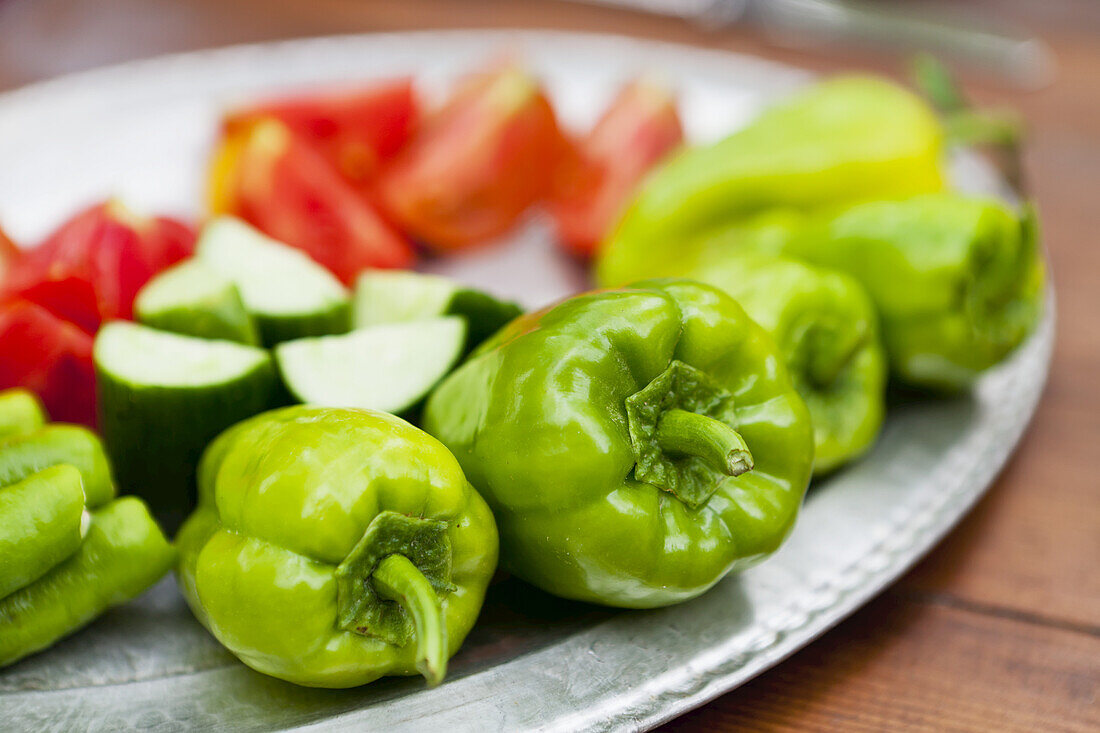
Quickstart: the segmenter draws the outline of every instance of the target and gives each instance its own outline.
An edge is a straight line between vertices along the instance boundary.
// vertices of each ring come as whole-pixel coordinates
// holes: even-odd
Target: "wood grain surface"
[[[984,500],[936,550],[890,590],[814,644],[752,682],[667,725],[667,730],[925,730],[1100,731],[1100,384],[1100,3],[989,1],[967,3],[977,14],[1015,22],[1044,38],[1054,51],[1058,66],[1056,82],[1038,91],[1020,92],[981,78],[966,78],[968,89],[982,102],[1013,105],[1021,110],[1030,130],[1024,165],[1031,193],[1038,203],[1058,294],[1058,334],[1051,380],[1036,417],[1014,458]],[[823,71],[864,67],[897,76],[905,70],[901,59],[824,49],[794,50],[773,46],[749,27],[709,33],[688,23],[611,9],[548,1],[324,0],[273,3],[268,0],[100,0],[82,3],[57,0],[0,0],[0,90],[72,70],[163,52],[304,35],[442,27],[542,27],[620,33],[751,53]]]

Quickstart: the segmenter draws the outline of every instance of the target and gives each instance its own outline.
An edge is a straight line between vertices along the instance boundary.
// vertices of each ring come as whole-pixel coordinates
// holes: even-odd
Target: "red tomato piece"
[[[378,196],[385,211],[404,231],[433,249],[443,251],[460,249],[501,235],[514,225],[527,208],[548,192],[564,145],[552,107],[536,79],[520,67],[508,66],[467,80],[435,116],[426,120],[416,138],[383,170],[378,183]]]
[[[0,306],[0,388],[25,387],[37,393],[52,419],[95,426],[95,381],[92,357],[93,337],[76,326],[63,320],[39,305],[22,300],[15,300]]]
[[[4,282],[7,273],[21,256],[21,251],[1,228],[0,230],[0,285]]]
[[[227,136],[232,136],[264,118],[272,117],[282,122],[297,136],[313,145],[344,177],[357,186],[369,180],[382,162],[393,156],[409,139],[420,115],[411,78],[402,78],[375,84],[366,88],[328,91],[276,99],[231,112],[224,120],[224,131]]]
[[[589,133],[577,142],[575,156],[564,165],[548,208],[554,219],[561,243],[573,254],[584,257],[592,256],[600,242],[608,235],[629,202],[634,190],[647,172],[683,142],[683,131],[673,95],[668,90],[645,79],[638,79],[625,87]]]
[[[92,334],[105,319],[131,319],[133,301],[138,291],[153,275],[189,255],[194,245],[194,233],[182,223],[164,217],[146,218],[135,215],[118,202],[112,200],[88,208],[71,218],[37,247],[27,251],[10,271],[4,289],[7,295],[36,303],[63,319],[74,323]]]
[[[304,251],[346,283],[351,283],[359,272],[367,268],[405,268],[412,265],[413,255],[410,245],[383,220],[366,199],[338,174],[316,150],[291,133],[285,125],[273,119],[267,119],[240,130],[223,141],[212,165],[210,179],[210,206],[213,212],[239,216],[270,236]]]

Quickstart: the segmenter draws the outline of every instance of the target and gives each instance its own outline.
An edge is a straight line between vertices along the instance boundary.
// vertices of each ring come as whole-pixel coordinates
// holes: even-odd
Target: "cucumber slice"
[[[455,315],[465,317],[468,325],[466,351],[471,350],[505,324],[521,314],[522,310],[516,303],[500,300],[488,294],[440,276],[404,271],[369,271],[360,275],[356,283],[354,299],[353,326],[359,328],[385,323],[412,321],[440,316]]]
[[[344,335],[305,339],[280,344],[275,350],[276,360],[283,379],[292,394],[304,403],[326,406],[369,408],[396,413],[410,408],[423,398],[452,368],[461,356],[466,334],[466,322],[462,317],[450,316],[403,323],[383,324],[360,329]]]
[[[350,325],[349,293],[333,275],[302,252],[270,238],[234,217],[217,217],[204,227],[196,247],[200,261],[237,285],[246,310],[256,319],[262,343],[270,347],[284,340],[346,332]]]
[[[277,380],[269,354],[265,350],[226,341],[215,341],[163,332],[131,323],[111,322],[99,331],[94,346],[100,426],[121,488],[145,497],[162,522],[175,529],[195,502],[195,469],[204,447],[226,427],[272,406]]]
[[[44,425],[47,419],[44,409],[34,394],[28,390],[20,388],[8,389],[0,392],[0,439],[11,436],[30,433]]]
[[[246,310],[237,287],[229,280],[197,259],[192,259],[165,270],[144,286],[138,294],[134,304],[135,318],[143,324],[158,329],[202,338],[233,341],[249,345],[259,345],[260,339],[256,325]]]

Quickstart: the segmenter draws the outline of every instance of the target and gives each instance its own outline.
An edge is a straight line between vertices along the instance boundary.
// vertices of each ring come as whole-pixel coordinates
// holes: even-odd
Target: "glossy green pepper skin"
[[[45,414],[35,409],[36,401],[19,400],[21,419],[7,422],[21,426],[0,440],[0,667],[9,664],[50,645],[87,624],[109,608],[133,598],[164,576],[174,563],[175,553],[141,501],[131,497],[116,500],[109,464],[99,439],[85,428],[63,424],[43,425]]]
[[[613,287],[645,276],[655,262],[663,275],[675,274],[686,239],[773,207],[817,210],[875,198],[900,197],[942,189],[942,132],[933,112],[919,98],[899,86],[878,78],[853,76],[826,80],[763,112],[753,123],[716,144],[688,149],[650,175],[602,250],[597,266],[597,281]]]
[[[1028,210],[1021,216],[999,202],[950,194],[935,194],[894,201],[871,202],[855,206],[835,215],[814,220],[784,246],[784,252],[812,263],[848,273],[863,284],[878,309],[890,367],[897,379],[915,386],[945,391],[966,388],[983,370],[999,362],[1033,330],[1041,313],[1045,277],[1034,215]]]
[[[730,295],[774,338],[797,390],[807,404],[813,422],[815,442],[814,475],[832,471],[866,452],[873,444],[883,423],[887,369],[874,306],[863,287],[850,276],[785,258],[750,252],[730,251],[689,273],[692,278],[718,287]]]
[[[777,549],[793,526],[811,472],[813,440],[809,417],[770,338],[726,294],[697,282],[666,280],[582,295],[516,319],[484,344],[428,398],[424,426],[453,451],[472,482],[491,504],[500,527],[503,563],[518,576],[559,596],[615,606],[655,608],[698,596],[730,572],[751,566]]]
[[[61,464],[69,464],[81,473],[87,508],[96,508],[113,499],[116,493],[110,464],[101,441],[93,432],[81,426],[55,423],[31,432],[0,440],[0,487],[19,482],[44,469]]]
[[[199,465],[199,506],[176,537],[181,553],[179,576],[184,595],[198,618],[222,644],[255,670],[302,685],[339,688],[362,685],[384,675],[423,674],[433,684],[442,680],[448,658],[458,649],[477,617],[497,561],[498,537],[490,509],[467,481],[457,461],[438,441],[395,416],[380,412],[296,406],[264,413],[230,428],[211,444]]]
[[[0,599],[36,580],[79,548],[81,542],[85,503],[80,473],[71,466],[62,464],[43,470],[16,484],[0,488]]]
[[[123,497],[92,513],[86,535],[75,552],[35,581],[0,600],[0,666],[10,664],[27,655],[45,648],[89,623],[109,608],[136,597],[167,573],[175,561],[175,553],[141,501],[134,497]]]
[[[46,415],[44,409],[35,395],[26,389],[14,388],[0,391],[0,439],[32,432],[43,426],[46,421]]]

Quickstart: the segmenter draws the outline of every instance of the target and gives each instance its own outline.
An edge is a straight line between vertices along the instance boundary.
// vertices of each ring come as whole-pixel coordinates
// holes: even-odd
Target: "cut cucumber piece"
[[[402,322],[449,315],[464,316],[468,325],[466,351],[470,350],[523,312],[516,303],[500,300],[488,294],[440,276],[406,271],[369,271],[360,275],[356,283],[354,299],[353,326],[359,328],[385,323]]]
[[[86,428],[80,426],[64,424],[50,424],[28,434],[8,438],[0,442],[0,486],[7,486],[22,481],[34,474],[60,464],[67,464],[76,468],[81,474],[86,506],[94,509],[115,497],[115,488],[110,465],[103,445],[98,436]]]
[[[461,356],[466,334],[466,321],[460,317],[450,316],[403,323],[383,324],[360,329],[344,335],[305,339],[280,344],[275,350],[277,364],[285,383],[292,394],[304,403],[325,406],[369,408],[396,413],[404,411],[417,403],[450,371]]]
[[[214,219],[204,227],[196,247],[198,257],[206,265],[237,285],[246,310],[256,319],[262,343],[270,347],[284,340],[346,332],[350,326],[350,304],[348,291],[330,272],[300,251],[270,238],[238,219],[223,216]]]
[[[277,378],[268,352],[259,348],[168,333],[131,323],[113,322],[99,330],[94,346],[100,426],[121,488],[145,497],[161,521],[174,530],[195,502],[195,469],[204,447],[226,427],[270,407],[276,392]]]
[[[0,599],[36,580],[56,565],[73,554],[81,543],[85,501],[81,475],[77,469],[68,465],[58,465],[34,474],[23,481],[0,489]]]
[[[135,300],[134,309],[136,320],[153,328],[196,337],[232,341],[250,345],[259,345],[260,339],[257,327],[245,308],[238,289],[234,283],[197,259],[192,259],[179,264],[161,273],[144,286]]]
[[[47,420],[46,414],[41,404],[33,393],[28,390],[20,388],[8,389],[0,392],[0,439],[15,435],[27,434],[43,426]]]

